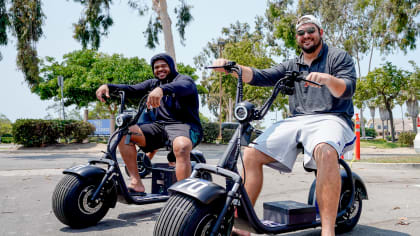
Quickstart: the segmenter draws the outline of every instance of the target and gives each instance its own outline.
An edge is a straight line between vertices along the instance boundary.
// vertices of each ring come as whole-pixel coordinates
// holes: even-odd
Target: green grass
[[[420,163],[420,154],[416,156],[412,156],[404,157],[406,156],[400,157],[402,156],[388,157],[384,157],[370,158],[362,159],[358,161],[354,161],[354,162],[373,163]]]
[[[370,147],[374,146],[377,148],[396,148],[400,147],[399,143],[395,142],[397,143],[388,142],[384,140],[361,140],[360,144],[362,148],[363,147]]]

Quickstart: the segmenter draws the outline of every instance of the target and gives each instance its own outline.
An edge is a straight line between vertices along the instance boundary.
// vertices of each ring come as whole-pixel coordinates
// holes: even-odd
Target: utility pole
[[[219,134],[216,141],[217,143],[221,143],[222,139],[222,73],[220,73],[219,76]],[[225,44],[226,43],[222,40],[220,40],[218,41],[219,51],[219,57],[222,58],[222,49]]]

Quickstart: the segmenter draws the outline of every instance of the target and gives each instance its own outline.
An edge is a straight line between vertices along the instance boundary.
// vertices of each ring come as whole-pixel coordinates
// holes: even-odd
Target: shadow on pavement
[[[135,226],[139,223],[143,221],[156,221],[158,217],[161,207],[157,208],[135,212],[119,214],[118,219],[105,219],[100,221],[97,225],[82,229],[75,229],[68,227],[64,227],[60,229],[60,231],[69,233],[69,232],[73,233],[90,232],[97,232],[104,231],[116,228],[120,228],[124,227]]]
[[[364,235],[375,236],[410,236],[410,234],[400,232],[391,230],[376,228],[376,227],[361,225],[357,225],[352,231],[346,233],[338,234],[335,235],[356,236]],[[321,235],[321,230],[322,229],[318,228],[316,229],[308,230],[297,232],[285,234],[281,234],[281,235],[294,236],[317,236]]]

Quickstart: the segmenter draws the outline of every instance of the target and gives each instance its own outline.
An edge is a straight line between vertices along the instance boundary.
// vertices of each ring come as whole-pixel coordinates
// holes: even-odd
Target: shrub
[[[222,133],[222,142],[224,143],[228,143],[232,137],[235,131],[234,129],[224,129]]]
[[[414,141],[416,134],[413,132],[402,132],[399,136],[398,143],[399,141],[400,146],[406,146],[413,147],[414,145],[413,141]]]
[[[51,143],[55,143],[59,136],[58,130],[56,129],[53,121],[46,120],[26,119],[19,119],[13,124],[12,131],[13,136],[16,143],[21,144],[27,147],[38,146],[45,144]]]
[[[6,134],[2,136],[0,142],[1,143],[11,143],[13,142],[13,138],[12,135],[10,135]]]
[[[68,120],[47,120],[25,119],[19,119],[13,124],[12,133],[14,137],[15,142],[23,145],[27,147],[41,146],[47,144],[52,144],[56,143],[59,138],[69,139],[74,138],[78,142],[80,142],[87,138],[95,129],[95,127],[89,123],[80,121]]]
[[[377,135],[377,133],[375,129],[371,128],[365,128],[365,134],[366,136],[375,138]]]
[[[219,132],[219,124],[215,122],[204,122],[202,123],[203,131],[203,138],[202,142],[205,143],[212,143],[217,139]]]
[[[73,125],[71,135],[73,136],[71,137],[77,140],[75,141],[80,143],[85,139],[91,134],[95,131],[95,126],[92,124],[88,122],[80,121],[79,121],[72,123]]]

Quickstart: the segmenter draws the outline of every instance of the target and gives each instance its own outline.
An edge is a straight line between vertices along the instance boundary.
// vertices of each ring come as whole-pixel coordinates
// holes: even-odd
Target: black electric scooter
[[[167,188],[175,182],[176,182],[175,169],[166,163],[157,163],[153,165],[150,162],[151,167],[142,167],[140,162],[139,170],[146,169],[152,172],[152,191],[145,196],[130,195],[126,185],[118,162],[116,153],[117,147],[124,136],[126,136],[125,144],[129,144],[129,127],[137,123],[147,110],[146,101],[147,95],[140,100],[137,111],[131,109],[125,109],[125,91],[120,91],[116,93],[121,99],[119,110],[119,114],[116,119],[116,125],[119,127],[111,135],[107,144],[107,150],[101,158],[88,160],[88,164],[80,165],[72,167],[63,171],[64,176],[61,181],[57,184],[52,196],[52,205],[53,211],[56,216],[62,223],[74,228],[83,228],[94,225],[104,217],[110,208],[115,208],[117,201],[126,204],[135,204],[139,205],[163,202],[169,199]],[[192,166],[197,163],[205,163],[205,159],[200,151],[193,150],[191,153]],[[207,174],[203,178],[211,179],[211,175]],[[147,156],[139,151],[137,156]],[[116,97],[114,93],[110,96]]]
[[[279,92],[291,95],[294,91],[294,83],[302,81],[312,82],[304,79],[304,74],[297,72],[288,72],[286,76],[278,81],[274,87],[272,94],[261,108],[257,109],[252,103],[242,100],[243,93],[242,74],[241,68],[232,61],[221,67],[230,73],[234,72],[238,74],[236,101],[234,112],[235,117],[239,123],[237,128],[223,156],[216,166],[205,164],[197,164],[190,178],[178,182],[170,187],[171,197],[162,210],[154,228],[154,236],[160,236],[181,235],[185,236],[200,235],[230,235],[233,226],[258,234],[277,234],[321,226],[321,222],[317,206],[315,191],[315,179],[310,188],[307,204],[290,201],[285,201],[264,203],[264,219],[260,220],[256,214],[245,189],[243,181],[237,170],[237,162],[241,154],[241,146],[247,146],[250,142],[251,134],[256,131],[249,123],[254,120],[259,120],[263,118]],[[345,169],[341,169],[342,186],[336,224],[337,231],[345,232],[351,230],[358,222],[362,209],[362,199],[367,199],[367,191],[362,179],[349,168],[345,161],[339,158],[339,164]],[[209,181],[203,180],[196,177],[202,172],[206,172],[221,176],[226,179],[226,188]],[[177,215],[177,222],[172,218]]]

